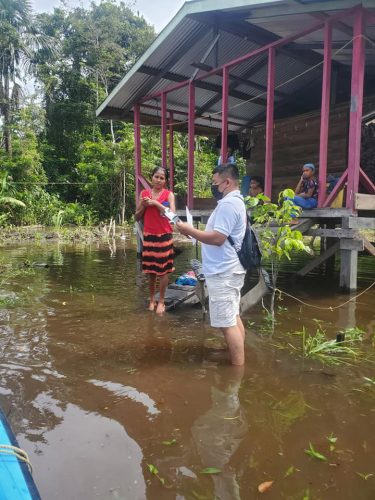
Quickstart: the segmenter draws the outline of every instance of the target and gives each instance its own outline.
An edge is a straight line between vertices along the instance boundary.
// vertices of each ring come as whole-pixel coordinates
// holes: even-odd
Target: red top
[[[168,233],[172,233],[173,231],[168,219],[162,216],[158,208],[154,206],[150,206],[146,208],[144,215],[144,233],[154,234],[158,235]],[[163,188],[159,196],[156,200],[160,203],[168,202],[168,197],[171,192]],[[143,198],[147,197],[152,198],[152,194],[151,189],[141,191],[141,197]]]

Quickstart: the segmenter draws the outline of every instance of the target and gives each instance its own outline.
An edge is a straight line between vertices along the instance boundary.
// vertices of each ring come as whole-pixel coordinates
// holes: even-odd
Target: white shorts
[[[206,284],[208,289],[209,299],[209,304],[210,320],[211,326],[220,328],[234,326],[236,325],[238,316],[241,296],[241,290],[243,286],[246,272],[239,266],[232,271],[221,273],[206,277]]]

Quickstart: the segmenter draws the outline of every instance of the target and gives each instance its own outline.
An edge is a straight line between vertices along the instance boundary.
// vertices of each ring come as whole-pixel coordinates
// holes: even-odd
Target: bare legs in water
[[[165,274],[159,277],[159,299],[157,304],[156,313],[160,315],[165,312],[165,306],[164,302],[165,292],[168,285],[168,274]],[[156,285],[156,280],[157,276],[154,274],[149,274],[149,285],[150,299],[148,309],[154,312],[156,303],[155,297]]]

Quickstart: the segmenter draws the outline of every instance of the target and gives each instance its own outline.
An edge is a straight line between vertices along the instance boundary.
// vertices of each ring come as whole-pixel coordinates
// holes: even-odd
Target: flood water
[[[30,454],[35,479],[43,500],[140,499],[295,499],[375,499],[375,384],[367,383],[363,377],[373,377],[374,368],[368,363],[332,367],[302,358],[291,349],[280,349],[280,343],[289,344],[285,333],[305,328],[315,332],[318,319],[331,337],[344,327],[356,325],[365,329],[365,349],[372,350],[375,321],[375,287],[343,308],[332,310],[311,309],[287,298],[278,303],[277,323],[274,336],[265,330],[265,314],[260,305],[247,313],[246,365],[244,369],[230,367],[221,350],[224,346],[220,334],[203,321],[200,308],[182,307],[159,318],[145,310],[148,285],[139,272],[134,247],[121,242],[115,251],[104,245],[69,246],[53,244],[27,244],[0,248],[0,262],[9,262],[22,270],[24,262],[49,263],[49,268],[34,268],[2,285],[0,315],[0,405],[7,415],[21,446]],[[339,305],[349,298],[337,291],[337,275],[327,278],[319,273],[296,283],[291,281],[295,268],[291,266],[284,269],[279,286],[306,301],[322,307]],[[369,286],[375,278],[375,259],[363,256],[360,263],[359,291]],[[187,270],[187,261],[193,250],[186,248],[177,259],[177,275]],[[304,453],[310,444],[328,460],[313,458]],[[258,485],[266,481],[274,481],[266,493],[258,493]],[[206,468],[220,469],[217,474],[202,474]],[[160,472],[151,474],[152,465]]]

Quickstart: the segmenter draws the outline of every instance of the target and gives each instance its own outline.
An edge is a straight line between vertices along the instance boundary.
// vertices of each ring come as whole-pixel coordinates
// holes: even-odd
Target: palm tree
[[[3,119],[3,146],[8,154],[12,154],[11,132],[12,112],[17,108],[22,89],[20,83],[21,77],[32,73],[36,52],[42,48],[50,50],[52,46],[49,37],[37,32],[29,0],[0,0],[0,115]]]
[[[13,207],[17,206],[25,208],[26,207],[25,203],[10,195],[12,194],[8,189],[7,178],[8,176],[6,171],[0,179],[0,209],[4,206],[7,207],[13,206]],[[8,217],[9,213],[7,211],[4,213],[0,213],[0,224],[4,222]]]

